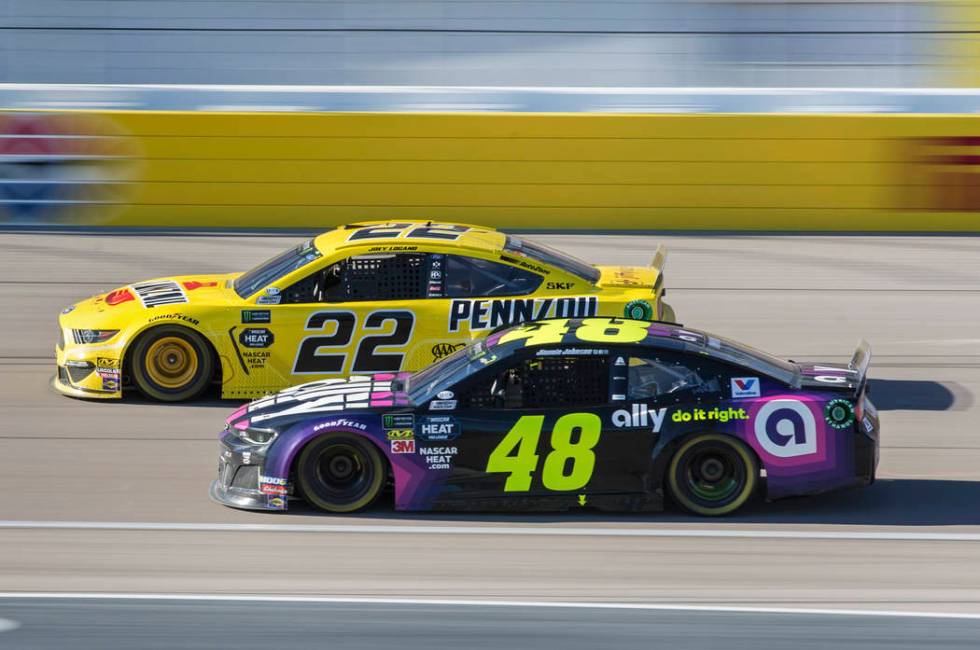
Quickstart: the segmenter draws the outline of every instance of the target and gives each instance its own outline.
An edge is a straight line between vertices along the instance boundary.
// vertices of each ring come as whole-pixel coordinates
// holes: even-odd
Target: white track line
[[[209,523],[46,521],[11,520],[0,520],[0,529],[84,530],[140,531],[297,533],[334,534],[481,535],[570,537],[707,538],[790,539],[825,540],[932,541],[943,542],[980,542],[980,533],[888,532],[723,529],[609,528],[510,526],[464,526],[365,524],[316,525]]]
[[[396,598],[374,597],[271,595],[174,594],[72,592],[0,592],[0,599],[43,599],[179,601],[288,603],[363,604],[437,606],[548,608],[706,612],[762,614],[824,615],[874,617],[907,617],[941,619],[980,620],[980,613],[929,612],[893,610],[830,609],[814,608],[764,607],[646,603],[550,601],[526,601],[431,598]]]

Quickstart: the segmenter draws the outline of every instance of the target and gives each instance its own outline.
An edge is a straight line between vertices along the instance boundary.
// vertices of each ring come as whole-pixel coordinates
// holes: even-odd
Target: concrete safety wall
[[[361,219],[422,218],[459,220],[509,228],[899,231],[980,231],[980,191],[976,182],[980,153],[980,117],[948,115],[706,115],[297,113],[103,112],[0,112],[0,223],[235,228],[321,228]]]

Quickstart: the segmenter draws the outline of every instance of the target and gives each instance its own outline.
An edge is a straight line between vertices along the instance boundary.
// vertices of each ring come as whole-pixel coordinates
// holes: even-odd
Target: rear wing
[[[853,370],[856,374],[856,383],[860,385],[865,381],[871,358],[871,348],[869,343],[865,340],[861,339],[858,344],[854,353],[848,365],[849,369]]]
[[[650,266],[656,271],[657,275],[654,285],[654,293],[656,294],[662,285],[663,281],[663,271],[667,258],[667,248],[662,244],[658,244],[653,257],[651,261]]]
[[[663,269],[666,263],[667,255],[667,248],[662,244],[658,244],[650,265],[658,274],[662,274]]]

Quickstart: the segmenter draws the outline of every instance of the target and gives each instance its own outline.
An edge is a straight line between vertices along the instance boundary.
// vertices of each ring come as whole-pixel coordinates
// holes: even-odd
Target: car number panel
[[[499,411],[490,417],[460,414],[428,417],[452,418],[454,440],[432,440],[419,424],[416,446],[429,471],[443,469],[446,473],[441,487],[431,504],[433,509],[556,511],[589,507],[613,510],[656,510],[661,506],[659,494],[650,489],[653,451],[657,437],[648,430],[624,430],[611,426],[611,408],[584,411],[547,409],[536,412],[522,409],[510,413]]]

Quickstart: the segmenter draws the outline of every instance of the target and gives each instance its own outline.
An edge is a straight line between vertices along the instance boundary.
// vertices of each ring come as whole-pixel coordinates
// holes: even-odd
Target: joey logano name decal
[[[493,329],[507,325],[548,318],[575,318],[596,316],[598,309],[598,298],[594,296],[587,297],[508,299],[475,299],[453,300],[450,309],[448,331],[453,332],[459,331],[462,323],[468,323],[470,331]]]

